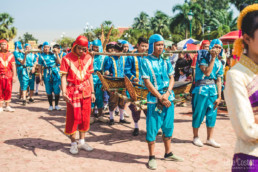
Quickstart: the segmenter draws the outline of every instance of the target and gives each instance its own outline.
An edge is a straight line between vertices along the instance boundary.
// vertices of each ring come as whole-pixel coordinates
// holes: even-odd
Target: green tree
[[[114,27],[111,32],[111,34],[109,38],[110,43],[112,41],[117,41],[117,40],[119,37],[119,33],[118,29],[114,29]],[[101,39],[102,31],[102,29],[101,28],[97,28],[93,30],[93,31],[95,35],[95,40],[96,38]],[[104,34],[107,35],[110,29],[111,28],[107,26],[103,26],[104,30]]]
[[[113,23],[111,22],[113,21],[107,20],[102,23],[104,25],[102,26],[107,26],[111,27]]]
[[[134,22],[132,26],[134,29],[150,29],[150,22],[149,15],[146,13],[145,12],[141,12],[139,16],[140,17],[135,17],[134,20]]]
[[[57,43],[63,47],[61,48],[66,48],[71,47],[71,44],[76,40],[73,38],[68,37],[64,37],[61,39],[57,40]]]
[[[23,33],[23,36],[18,38],[19,41],[23,44],[28,43],[28,41],[36,41],[37,42],[38,41],[33,35],[28,33],[27,31],[24,35]]]
[[[12,17],[7,13],[1,13],[0,16],[0,39],[4,39],[9,40],[13,39],[17,34],[17,30],[16,28],[11,26],[14,22],[14,18]]]
[[[258,3],[258,0],[230,0],[231,3],[235,5],[235,6],[240,12],[240,6],[245,3],[248,4]]]
[[[152,17],[150,21],[151,25],[151,29],[155,32],[154,33],[160,34],[166,39],[168,39],[170,37],[170,33],[169,28],[170,20],[171,20],[169,16],[161,11],[157,11],[154,16],[155,17]]]
[[[170,30],[172,34],[175,33],[181,35],[183,35],[178,33],[183,30],[185,31],[184,36],[186,38],[188,37],[189,27],[188,13],[189,13],[191,9],[193,13],[192,25],[193,37],[201,38],[202,28],[202,22],[203,18],[202,11],[203,10],[201,6],[199,4],[190,2],[191,3],[185,3],[181,5],[175,5],[172,9],[173,13],[177,13],[173,18],[170,24]]]

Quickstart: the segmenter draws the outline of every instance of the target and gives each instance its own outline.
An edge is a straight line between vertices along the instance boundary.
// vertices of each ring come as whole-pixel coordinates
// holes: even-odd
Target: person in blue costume
[[[27,90],[28,86],[30,88],[30,92],[29,97],[30,95],[29,102],[34,102],[34,99],[32,98],[34,93],[35,73],[35,69],[37,64],[37,56],[34,54],[29,52],[31,49],[31,45],[29,44],[25,44],[24,47],[25,51],[24,56],[22,56],[18,57],[17,61],[22,65],[22,70],[20,71],[22,76],[21,84],[22,96],[23,101],[23,105],[26,105],[26,100]]]
[[[20,85],[21,85],[22,79],[21,70],[22,72],[23,67],[19,61],[17,60],[20,56],[21,57],[23,58],[24,54],[23,55],[23,50],[22,43],[20,41],[16,41],[14,44],[15,46],[15,51],[13,53],[15,59],[16,67],[17,74]],[[20,94],[19,98],[21,99],[22,98],[22,94],[21,87],[20,88]]]
[[[110,56],[107,61],[104,67],[105,75],[110,75],[113,77],[124,77],[124,69],[126,58],[125,56]],[[108,95],[110,96],[109,100],[109,104],[110,118],[109,125],[114,125],[114,120],[113,113],[115,109],[118,105],[120,113],[120,123],[131,123],[124,119],[124,115],[125,101],[116,95],[112,93]],[[117,43],[115,46],[115,52],[117,53],[121,53],[123,50],[123,46],[121,43]]]
[[[141,67],[142,61],[144,57],[138,56],[129,56],[126,61],[125,68],[125,74],[131,81],[139,84],[142,85],[144,84],[141,75]],[[133,119],[134,121],[135,127],[133,132],[133,136],[138,136],[139,134],[139,129],[138,122],[140,119],[140,117],[141,111],[137,111],[136,107],[134,104],[130,104],[129,107],[130,111],[131,109]],[[146,38],[140,37],[138,40],[137,49],[136,53],[144,53],[148,50],[149,44],[148,46],[148,41]],[[145,110],[144,112],[146,116],[147,111]]]
[[[53,53],[57,52],[59,56],[59,57],[62,61],[62,58],[67,54],[61,50],[61,45],[57,44],[56,43],[53,47]]]
[[[129,51],[129,42],[125,40],[124,40],[122,41],[121,42],[122,46],[123,44],[123,51],[124,53],[128,53]]]
[[[43,79],[44,81],[45,87],[49,103],[49,105],[50,105],[48,110],[51,111],[54,109],[58,110],[62,110],[61,109],[58,105],[59,100],[60,96],[60,90],[61,80],[59,72],[60,70],[58,66],[60,66],[61,62],[61,60],[57,52],[54,54],[50,52],[50,45],[48,42],[44,42],[42,48],[43,53],[42,51],[40,58],[39,56],[38,64],[41,65],[40,72],[40,81],[42,86],[43,84]],[[52,101],[53,101],[53,97],[52,93],[56,94],[55,95],[55,108],[53,108]],[[42,79],[42,70],[44,70],[44,76],[42,81]]]
[[[94,103],[93,102],[91,106],[92,110],[92,114],[91,123],[92,123],[96,120],[103,122],[108,122],[107,120],[103,118],[103,112],[104,104],[103,95],[102,84],[96,72],[99,72],[103,74],[105,56],[101,55],[95,55],[94,58],[93,65],[94,71],[93,76],[94,90],[96,99]],[[102,44],[101,40],[97,39],[92,42],[92,51],[95,52],[103,52]],[[94,114],[94,109],[96,105],[98,109],[98,115],[96,115],[96,118],[93,118]]]
[[[41,53],[42,49],[42,46],[44,45],[40,44],[38,47],[38,50],[39,48],[40,52],[36,53],[37,63],[35,74],[35,78],[36,86],[35,95],[38,95],[38,90],[40,82],[39,72],[39,68],[42,67],[38,64],[39,56],[40,58],[42,51]]]
[[[203,145],[202,141],[199,138],[198,134],[198,130],[205,116],[206,116],[207,136],[207,144],[214,147],[219,148],[220,146],[213,138],[213,133],[217,115],[217,108],[221,100],[221,83],[223,76],[223,67],[218,57],[220,55],[223,53],[222,50],[223,46],[222,42],[218,39],[214,39],[210,44],[210,53],[206,50],[199,50],[198,54],[196,66],[195,83],[195,87],[192,92],[194,101],[193,99],[192,103],[193,115],[192,125],[193,129],[193,136],[194,134],[193,143],[194,145],[202,147]]]
[[[163,55],[164,49],[164,38],[158,34],[153,34],[149,39],[149,48],[148,53],[149,55],[142,60],[141,74],[144,81],[145,85],[149,91],[147,98],[148,105],[147,106],[146,128],[147,132],[146,137],[146,141],[148,142],[149,154],[148,168],[153,169],[153,170],[157,168],[157,164],[155,158],[154,150],[156,137],[160,128],[162,129],[163,135],[163,140],[165,148],[165,152],[164,159],[166,160],[183,161],[183,159],[179,157],[174,155],[171,151],[171,138],[173,133],[174,123],[174,105],[173,101],[175,98],[174,93],[172,89],[174,85],[174,70],[169,59],[165,59]]]

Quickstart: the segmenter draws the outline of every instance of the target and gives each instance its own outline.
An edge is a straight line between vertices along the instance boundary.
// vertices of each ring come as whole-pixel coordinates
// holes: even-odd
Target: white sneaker
[[[49,106],[48,111],[53,111],[53,106]]]
[[[193,139],[193,144],[197,146],[202,147],[203,145],[202,141],[198,138],[200,137],[197,137]]]
[[[207,142],[207,144],[216,148],[220,148],[222,146],[216,142],[215,141],[214,139],[209,139],[211,140],[207,140],[206,144]]]
[[[15,110],[9,106],[8,105],[5,109],[5,111],[10,112],[14,112]]]
[[[129,118],[129,116],[125,111],[124,113],[124,117]]]
[[[0,113],[3,112],[3,108],[1,106],[0,111]]]
[[[78,154],[78,148],[77,144],[73,144],[75,145],[71,145],[70,152],[70,153],[76,155],[74,154]]]
[[[82,144],[78,144],[78,148],[81,149],[85,150],[86,151],[91,151],[94,149],[86,143]]]
[[[58,106],[55,106],[55,110],[61,111],[60,110],[62,109]]]

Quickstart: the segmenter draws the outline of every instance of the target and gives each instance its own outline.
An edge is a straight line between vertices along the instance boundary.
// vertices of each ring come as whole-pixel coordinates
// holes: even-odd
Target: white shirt
[[[258,157],[258,124],[255,123],[254,115],[258,115],[256,107],[252,108],[249,98],[254,92],[258,91],[258,66],[249,58],[244,55],[242,55],[239,62],[232,68],[227,72],[227,79],[225,91],[225,98],[231,122],[235,131],[237,138],[235,150],[235,153],[242,153]]]
[[[181,75],[179,76],[179,80],[177,80],[182,82],[186,80],[187,78],[185,74],[183,75]]]

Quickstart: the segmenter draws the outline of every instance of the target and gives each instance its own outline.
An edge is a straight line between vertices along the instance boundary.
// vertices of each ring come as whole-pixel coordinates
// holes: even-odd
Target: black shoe
[[[132,136],[138,136],[139,134],[139,129],[137,128],[135,128],[132,134],[134,135]]]
[[[120,118],[120,123],[129,124],[132,122],[126,121],[125,119],[121,120]]]
[[[158,131],[157,135],[162,135],[163,134],[162,131]]]
[[[26,106],[27,103],[26,100],[22,100],[22,105]]]
[[[38,92],[36,92],[35,95],[38,95]]]
[[[30,97],[29,102],[33,103],[34,101],[35,100],[31,98]]]
[[[110,125],[114,125],[114,119],[110,119],[109,124]]]

